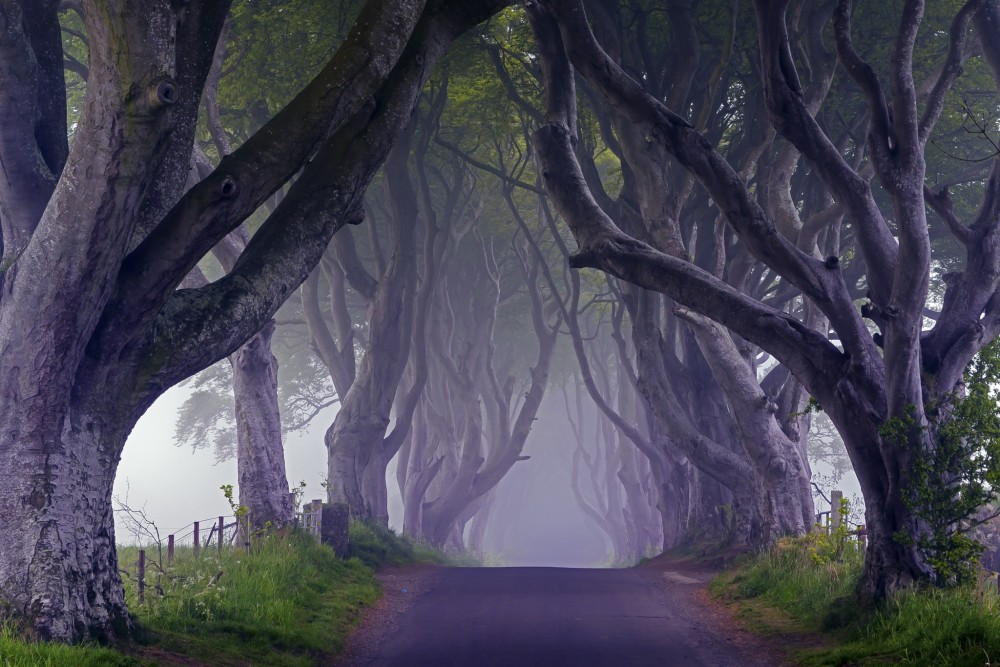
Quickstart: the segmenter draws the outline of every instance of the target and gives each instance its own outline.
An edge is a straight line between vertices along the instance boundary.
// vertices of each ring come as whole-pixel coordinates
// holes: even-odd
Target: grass
[[[375,601],[380,592],[372,570],[356,559],[343,561],[308,535],[295,533],[258,540],[250,556],[241,550],[203,550],[201,558],[195,559],[191,550],[177,550],[173,565],[161,572],[147,566],[146,604],[138,606],[136,580],[127,576],[125,586],[127,601],[148,641],[217,665],[272,665],[276,667],[302,667],[315,664],[318,656],[337,652],[361,609]],[[136,548],[127,548],[120,551],[120,561],[126,568],[137,559]]]
[[[840,665],[874,665],[895,664],[920,666],[983,667],[1000,659],[1000,618],[994,583],[987,592],[977,593],[974,588],[914,591],[905,593],[889,603],[885,609],[876,613],[855,638],[842,646],[807,657],[802,664],[815,666]]]
[[[783,540],[771,550],[718,577],[711,585],[712,593],[735,602],[753,629],[765,632],[822,633],[828,648],[806,650],[796,658],[798,664],[816,667],[892,665],[963,667],[981,667],[1000,660],[1000,604],[995,579],[985,578],[980,585],[953,589],[916,589],[900,594],[877,610],[858,608],[856,592],[863,556],[849,544],[841,553],[834,541],[819,534],[793,540]]]
[[[364,608],[374,602],[381,593],[373,571],[380,566],[414,563],[456,563],[456,559],[376,526],[354,522],[350,528],[351,558],[339,560],[330,549],[304,533],[275,534],[255,541],[251,554],[239,549],[204,549],[197,560],[191,548],[177,547],[172,565],[166,565],[155,550],[147,549],[145,603],[139,606],[136,578],[138,547],[120,547],[118,554],[128,604],[138,629],[137,644],[118,651],[107,648],[23,642],[9,625],[0,628],[0,667],[166,667],[192,664],[188,658],[216,667],[310,667],[337,653]]]
[[[0,629],[0,667],[137,667],[140,663],[113,650],[96,647],[30,643],[19,639],[10,625],[2,625]]]
[[[418,542],[375,524],[355,521],[351,523],[349,537],[349,555],[358,559],[373,569],[388,565],[402,565],[412,563],[425,563],[460,566],[481,566],[481,562],[468,554],[445,554],[422,542]]]

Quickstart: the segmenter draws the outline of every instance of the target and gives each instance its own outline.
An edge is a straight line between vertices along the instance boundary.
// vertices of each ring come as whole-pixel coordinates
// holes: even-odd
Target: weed
[[[87,646],[71,646],[60,644],[25,642],[18,638],[12,626],[5,624],[0,627],[0,667],[138,667],[138,662],[109,649]]]
[[[481,562],[468,554],[445,554],[422,542],[417,541],[405,536],[399,536],[393,531],[371,522],[355,521],[350,524],[349,543],[349,556],[358,558],[370,567],[376,569],[384,565],[400,565],[410,563],[428,563],[469,566],[480,566]]]
[[[346,632],[363,607],[378,597],[378,587],[371,570],[355,559],[344,561],[306,534],[268,535],[256,540],[250,555],[241,550],[205,551],[196,560],[191,549],[177,549],[174,560],[153,593],[147,588],[146,603],[139,607],[135,582],[126,578],[126,598],[140,626],[151,634],[154,643],[180,644],[183,651],[217,663],[230,656],[251,659],[256,665],[313,665],[315,653],[335,653],[341,646]],[[121,563],[130,563],[130,549],[122,549]]]
[[[996,592],[996,579],[981,573],[979,583],[950,589],[930,587],[909,590],[898,595],[876,610],[860,607],[856,593],[863,563],[861,552],[847,545],[840,560],[822,557],[836,547],[822,542],[836,537],[814,534],[805,537],[783,539],[771,550],[718,577],[710,587],[716,595],[738,600],[749,616],[760,617],[760,604],[781,611],[799,631],[826,633],[837,645],[831,648],[810,652],[797,658],[796,663],[815,667],[898,664],[918,666],[981,667],[1000,658],[1000,600]]]

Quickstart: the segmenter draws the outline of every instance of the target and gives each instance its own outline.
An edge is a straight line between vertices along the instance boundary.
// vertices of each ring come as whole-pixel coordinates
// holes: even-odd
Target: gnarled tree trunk
[[[271,342],[274,326],[273,320],[229,358],[233,368],[235,405],[237,426],[237,454],[239,489],[239,503],[248,509],[251,529],[259,529],[267,526],[278,528],[289,524],[293,519],[293,503],[286,475],[280,416],[277,397],[277,362],[271,351]]]

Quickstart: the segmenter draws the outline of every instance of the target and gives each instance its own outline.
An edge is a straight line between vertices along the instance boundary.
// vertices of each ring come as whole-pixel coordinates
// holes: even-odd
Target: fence
[[[299,525],[304,531],[314,535],[317,539],[321,539],[323,504],[322,500],[316,499],[304,506],[298,517],[298,521]]]
[[[816,525],[820,530],[825,531],[828,535],[837,532],[841,526],[841,522],[846,518],[842,516],[841,507],[843,499],[843,492],[839,490],[832,491],[829,500],[831,509],[826,511],[821,511],[816,514]],[[867,537],[868,533],[865,524],[860,524],[855,529],[847,531],[847,535],[856,537],[863,548],[867,545]]]
[[[221,552],[223,548],[244,548],[249,552],[252,532],[248,530],[249,520],[247,516],[223,515],[215,518],[203,519],[191,523],[166,536],[166,554],[163,553],[164,544],[154,525],[155,534],[147,528],[143,531],[153,540],[157,554],[156,566],[162,570],[165,555],[166,568],[170,568],[173,564],[177,548],[191,546],[194,558],[200,558],[203,552],[212,549]],[[140,547],[136,564],[137,597],[140,605],[145,602],[146,572],[148,563],[147,548]]]
[[[338,556],[346,557],[348,553],[349,541],[349,510],[347,505],[342,503],[327,504],[317,499],[305,505],[297,518],[299,527],[331,547]]]
[[[158,529],[142,512],[125,508],[124,512],[135,537],[149,539],[156,547],[156,560],[149,560],[146,548],[140,546],[136,566],[138,603],[143,605],[145,598],[147,566],[152,562],[161,572],[173,565],[176,549],[191,546],[194,558],[200,558],[203,552],[213,548],[221,552],[224,547],[244,548],[250,553],[252,534],[248,515],[237,516],[231,515],[195,521],[166,536],[166,552]],[[295,519],[299,527],[331,547],[341,557],[347,556],[348,542],[349,510],[345,504],[324,504],[322,500],[314,500],[303,508]]]

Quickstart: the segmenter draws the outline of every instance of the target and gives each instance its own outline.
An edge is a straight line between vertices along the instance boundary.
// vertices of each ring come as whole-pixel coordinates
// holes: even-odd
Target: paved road
[[[445,568],[436,573],[429,589],[400,616],[396,629],[379,640],[376,650],[354,664],[382,667],[588,667],[695,666],[718,667],[760,665],[764,663],[744,655],[723,635],[710,629],[691,599],[690,586],[666,581],[661,572],[637,570],[536,568]]]

